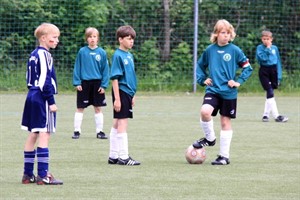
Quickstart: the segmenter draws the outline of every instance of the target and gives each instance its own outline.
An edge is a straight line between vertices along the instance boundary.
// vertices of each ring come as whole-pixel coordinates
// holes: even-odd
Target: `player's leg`
[[[213,95],[209,94],[206,94],[204,98],[203,104],[201,107],[200,114],[201,116],[200,121],[200,125],[202,129],[204,134],[204,138],[201,138],[193,143],[194,148],[201,148],[205,146],[214,146],[216,141],[216,138],[213,124],[213,120],[212,116],[215,116],[217,112],[216,108],[218,103],[218,99]]]
[[[221,122],[220,141],[220,150],[219,155],[216,160],[211,163],[213,165],[226,165],[230,163],[229,159],[230,153],[230,147],[233,133],[231,123],[231,119],[232,119],[236,118],[237,100],[237,99],[228,100],[222,99],[221,102],[220,113],[221,117],[220,118]]]
[[[81,127],[83,119],[83,116],[84,108],[77,108],[74,116],[74,132],[72,138],[73,139],[79,139],[81,131]]]
[[[109,155],[108,164],[117,164],[119,156],[119,148],[117,135],[118,129],[118,119],[113,119],[113,125],[110,132],[110,148]]]
[[[36,179],[36,178],[33,171],[34,171],[34,165],[36,152],[35,148],[35,144],[37,140],[38,135],[35,133],[30,132],[25,143],[24,154],[24,171],[22,179],[22,183],[25,184],[31,183],[35,183]]]

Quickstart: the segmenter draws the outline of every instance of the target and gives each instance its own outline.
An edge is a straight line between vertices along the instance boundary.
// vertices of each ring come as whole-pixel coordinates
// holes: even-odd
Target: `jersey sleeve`
[[[76,86],[81,85],[81,51],[79,51],[76,58],[74,66],[73,75],[73,86]]]
[[[204,51],[197,63],[196,73],[197,83],[202,86],[206,85],[204,83],[204,81],[207,79],[208,75],[206,70],[208,66],[208,64],[207,51]]]

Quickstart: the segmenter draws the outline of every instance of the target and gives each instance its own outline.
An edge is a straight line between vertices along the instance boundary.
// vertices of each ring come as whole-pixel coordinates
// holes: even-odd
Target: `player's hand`
[[[100,94],[104,94],[105,93],[105,89],[101,87],[98,89],[98,91]]]
[[[56,104],[53,104],[49,106],[50,112],[56,112],[57,111],[57,107]]]
[[[228,82],[228,86],[232,88],[235,87],[239,87],[240,85],[240,83],[233,80],[229,80]]]
[[[133,97],[132,100],[132,106],[135,106],[135,97]]]
[[[116,112],[120,112],[121,108],[121,104],[120,100],[115,100],[114,103],[113,107],[114,105],[114,109]]]
[[[83,86],[80,85],[76,86],[77,91],[82,91],[82,87]]]
[[[209,86],[213,85],[212,80],[213,79],[207,78],[204,82],[205,85]]]

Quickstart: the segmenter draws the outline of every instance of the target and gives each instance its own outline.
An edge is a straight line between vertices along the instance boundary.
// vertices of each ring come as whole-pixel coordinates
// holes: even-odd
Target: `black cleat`
[[[220,155],[219,154],[216,160],[211,162],[212,165],[226,165],[230,164],[230,163],[229,159]]]
[[[79,139],[80,135],[80,132],[79,131],[75,131],[73,137],[72,135],[72,139]]]
[[[122,165],[128,165],[131,166],[138,165],[142,164],[138,161],[134,160],[130,157],[129,158],[124,160],[120,158],[118,160],[117,164]]]
[[[37,182],[36,180],[37,185],[63,185],[63,181],[56,179],[55,179],[51,173],[48,173],[46,177],[42,178],[39,176],[37,176]]]
[[[101,139],[108,139],[108,138],[105,134],[104,132],[100,131],[100,132],[96,134],[96,138]]]
[[[109,157],[108,162],[108,164],[117,164],[118,162],[118,158],[114,158],[116,159]]]
[[[212,141],[208,141],[206,138],[202,138],[198,140],[193,143],[193,147],[197,149],[202,148],[206,146],[214,146],[216,142],[216,139]]]
[[[274,120],[277,122],[287,122],[288,121],[288,117],[281,115],[280,115]]]
[[[26,184],[35,183],[36,182],[36,178],[35,175],[29,176],[26,174],[24,174],[22,178],[22,184]]]
[[[262,121],[265,122],[269,122],[269,117],[265,116],[263,116]]]

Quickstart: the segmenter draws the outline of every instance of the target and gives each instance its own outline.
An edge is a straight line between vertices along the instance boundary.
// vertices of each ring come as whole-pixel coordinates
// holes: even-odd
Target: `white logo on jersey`
[[[223,60],[228,62],[229,61],[231,60],[231,55],[227,53],[223,56]]]
[[[128,64],[128,60],[126,59],[124,59],[124,64],[127,65]]]
[[[95,58],[98,62],[99,61],[101,60],[101,56],[99,54],[95,56]]]
[[[275,49],[272,49],[271,53],[272,51],[272,55],[273,53],[275,56],[276,52]]]

